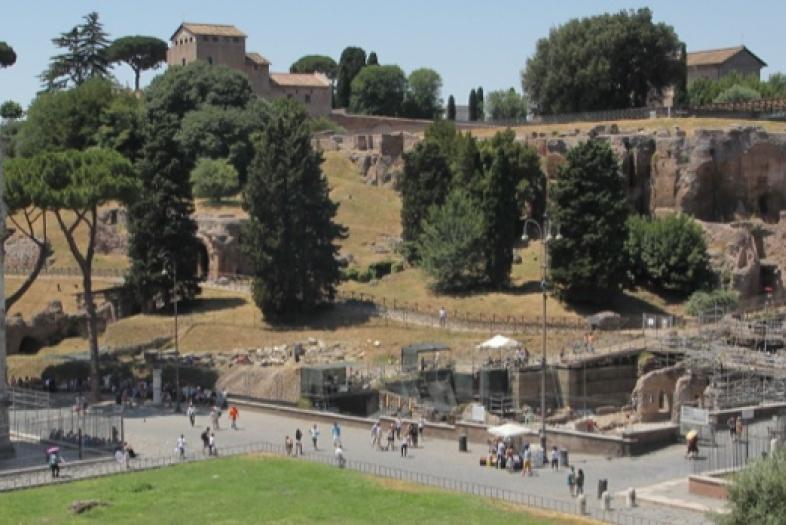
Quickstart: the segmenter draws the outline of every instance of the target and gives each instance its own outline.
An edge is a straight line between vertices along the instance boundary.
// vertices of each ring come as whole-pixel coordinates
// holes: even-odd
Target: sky
[[[520,74],[538,39],[547,35],[549,30],[572,18],[639,7],[651,7],[656,21],[671,24],[690,51],[735,46],[743,43],[770,66],[763,70],[763,80],[776,71],[786,72],[786,41],[783,37],[786,3],[782,0],[760,0],[748,4],[739,1],[653,0],[646,4],[617,1],[585,0],[535,1],[521,0],[387,0],[288,0],[270,1],[136,0],[130,1],[66,0],[10,0],[3,8],[0,23],[0,41],[7,41],[19,55],[15,67],[0,70],[0,101],[11,99],[27,106],[41,86],[36,76],[47,67],[49,57],[57,52],[50,39],[78,24],[84,14],[96,10],[111,38],[141,33],[167,40],[182,21],[233,24],[247,34],[247,51],[257,51],[272,62],[271,71],[288,71],[290,64],[305,54],[326,54],[337,60],[343,48],[351,44],[377,53],[381,64],[398,64],[406,73],[423,66],[437,70],[443,78],[443,99],[453,94],[458,105],[466,104],[470,89],[481,85],[486,93],[497,89],[520,88]],[[120,65],[113,71],[122,84],[133,86],[133,75],[128,67]],[[163,69],[143,74],[143,86]]]

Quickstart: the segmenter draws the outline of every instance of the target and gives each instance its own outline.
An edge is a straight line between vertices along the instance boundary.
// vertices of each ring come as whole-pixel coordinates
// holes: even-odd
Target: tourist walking
[[[578,472],[576,478],[576,496],[585,494],[583,490],[585,478],[584,473],[582,469],[578,469]]]
[[[395,428],[394,424],[391,424],[388,431],[387,436],[387,445],[385,449],[386,451],[389,450],[395,450],[395,443],[394,445],[395,437]]]
[[[48,453],[47,459],[48,465],[51,471],[52,479],[59,478],[60,472],[60,465],[64,463],[63,459],[60,455],[60,449],[57,447],[53,447],[47,450],[47,455]]]
[[[397,416],[395,420],[395,425],[396,439],[401,439],[401,430],[402,422],[399,416]]]
[[[371,448],[380,447],[379,439],[380,437],[380,424],[377,420],[373,425],[371,429]]]
[[[334,421],[333,425],[331,428],[331,434],[333,442],[334,447],[341,445],[341,430],[339,425],[337,421]]]
[[[219,421],[220,413],[215,405],[211,409],[210,416],[211,424],[214,431],[219,429]]]
[[[532,451],[528,443],[524,448],[523,459],[523,463],[522,476],[526,475],[533,476],[532,463]]]
[[[411,446],[416,448],[418,445],[418,430],[416,424],[410,423],[407,428],[407,433],[410,438],[411,443],[410,444]]]
[[[736,427],[736,419],[733,415],[727,420],[727,424],[729,432],[730,439],[733,443],[735,441]]]
[[[344,452],[341,446],[340,445],[335,447],[335,449],[334,453],[337,460],[338,466],[340,468],[344,468],[346,464],[346,460],[344,456]]]
[[[209,454],[209,445],[210,427],[207,427],[200,435],[200,439],[202,440],[203,446],[203,454],[204,454],[206,450]]]
[[[176,451],[181,459],[185,458],[186,446],[186,440],[183,434],[181,434],[179,438],[177,440],[176,447]]]
[[[217,448],[216,443],[215,436],[214,432],[211,432],[209,438],[208,446],[209,450],[209,455],[213,456],[217,456]]]
[[[576,478],[575,467],[571,466],[570,471],[567,477],[567,482],[569,489],[571,497],[575,497],[576,493]]]
[[[401,457],[407,457],[408,449],[408,448],[410,444],[411,438],[409,434],[407,434],[401,441]]]
[[[299,428],[297,428],[295,434],[295,455],[304,455],[302,442],[303,434]]]
[[[313,425],[310,430],[309,430],[314,450],[318,450],[318,443],[319,431],[317,425],[318,424],[313,424]]]
[[[439,317],[439,325],[442,329],[446,326],[447,320],[447,311],[444,306],[441,306],[438,313]]]
[[[286,455],[289,456],[293,456],[293,442],[291,438],[287,435],[285,438],[285,445]]]
[[[552,470],[559,470],[559,452],[556,446],[555,445],[552,449],[551,454],[551,466]]]
[[[425,416],[421,415],[418,423],[418,427],[419,441],[423,442],[423,437],[425,426]]]
[[[231,428],[235,430],[238,430],[237,424],[237,420],[239,416],[239,412],[236,406],[233,405],[229,410],[228,414],[231,422]]]
[[[186,414],[189,420],[192,427],[196,426],[195,425],[195,408],[193,404],[193,401],[190,401],[186,411]]]

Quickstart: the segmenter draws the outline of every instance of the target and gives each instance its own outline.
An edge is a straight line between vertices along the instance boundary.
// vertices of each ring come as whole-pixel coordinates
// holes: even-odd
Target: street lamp
[[[177,283],[177,266],[175,257],[167,257],[166,260],[171,264],[173,281],[172,290],[172,295],[174,314],[174,338],[176,355],[175,368],[175,376],[176,390],[175,395],[176,399],[175,404],[175,413],[181,413],[180,390],[180,374],[179,368],[180,358],[178,332],[178,306]],[[168,275],[168,271],[166,265],[162,271],[162,275]]]
[[[542,349],[541,372],[541,421],[540,442],[543,453],[544,462],[547,454],[546,447],[546,376],[547,354],[547,323],[546,319],[547,313],[547,304],[548,284],[547,280],[548,274],[548,257],[547,242],[551,240],[551,230],[548,216],[545,212],[541,223],[529,218],[524,217],[524,231],[522,235],[522,241],[528,242],[529,238],[526,232],[528,225],[532,225],[537,229],[542,245],[541,270],[542,312]],[[560,239],[561,235],[558,232],[554,239]]]

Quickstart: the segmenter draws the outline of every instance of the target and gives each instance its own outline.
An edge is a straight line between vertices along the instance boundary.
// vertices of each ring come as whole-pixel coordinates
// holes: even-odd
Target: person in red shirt
[[[237,407],[233,405],[229,410],[229,416],[231,423],[231,428],[235,430],[238,430],[237,425],[236,423],[239,416],[239,413]]]

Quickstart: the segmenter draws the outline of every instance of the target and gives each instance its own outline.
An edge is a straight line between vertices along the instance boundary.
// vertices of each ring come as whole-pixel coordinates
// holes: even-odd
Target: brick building
[[[744,46],[691,52],[687,53],[687,79],[688,83],[698,78],[705,78],[716,80],[733,72],[746,76],[755,75],[758,79],[762,68],[768,65]]]
[[[196,60],[202,60],[210,64],[223,65],[239,70],[247,76],[254,91],[259,97],[270,98],[289,97],[304,103],[310,115],[315,116],[329,114],[332,106],[331,91],[331,83],[327,77],[319,73],[309,74],[270,73],[270,62],[259,53],[246,51],[246,34],[231,25],[184,23],[177,28],[170,39],[170,47],[167,54],[167,62],[169,66],[185,65]]]

